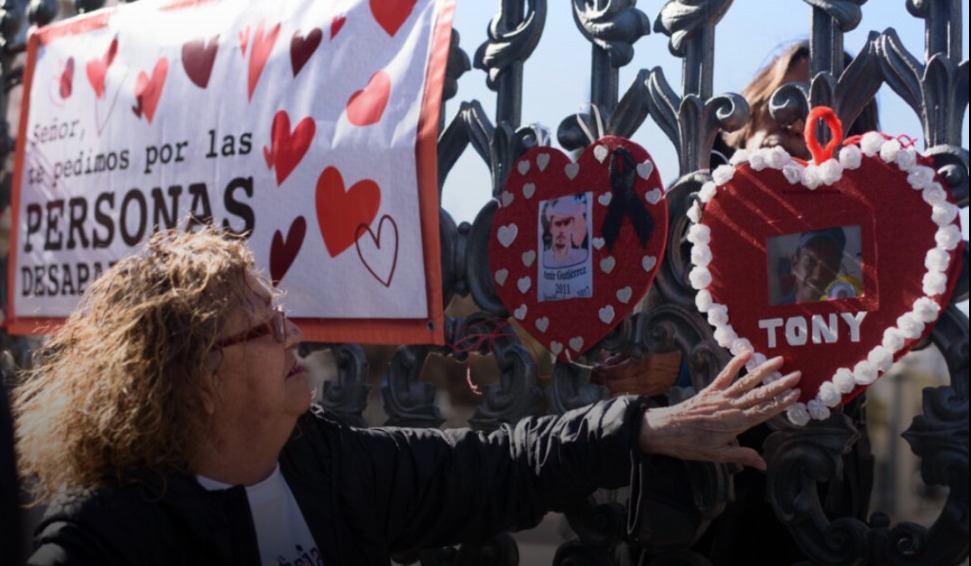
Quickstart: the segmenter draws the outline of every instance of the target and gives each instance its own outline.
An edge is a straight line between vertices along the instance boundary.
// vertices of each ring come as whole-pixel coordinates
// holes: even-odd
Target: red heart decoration
[[[112,63],[118,49],[118,40],[116,36],[110,43],[104,55],[99,58],[93,59],[86,64],[86,72],[89,82],[94,90],[97,98],[102,98],[105,91],[105,79],[108,69]]]
[[[182,61],[186,74],[193,83],[203,89],[207,88],[218,50],[218,34],[207,42],[202,38],[186,42],[182,47]]]
[[[322,31],[318,28],[314,28],[308,33],[306,38],[302,37],[299,31],[295,32],[291,40],[290,50],[292,70],[295,77],[306,63],[322,41]]]
[[[249,39],[250,31],[250,26],[246,26],[246,28],[238,33],[239,45],[241,52],[241,56],[245,57]]]
[[[828,417],[829,409],[854,398],[929,332],[959,275],[962,238],[957,219],[958,210],[929,160],[897,141],[871,131],[859,143],[843,146],[838,158],[807,165],[778,147],[737,153],[731,165],[720,166],[699,193],[704,209],[697,202],[687,213],[695,223],[687,237],[693,243],[691,281],[698,292],[696,303],[715,329],[715,341],[735,353],[755,349],[750,369],[768,357],[784,356],[784,371],[802,370],[800,402],[789,410],[789,419],[798,424]]]
[[[359,258],[373,277],[386,287],[390,287],[396,268],[399,244],[397,224],[391,216],[383,215],[379,221],[377,234],[372,231],[369,225],[361,224],[357,230],[355,245]],[[387,237],[383,237],[385,224],[391,227]],[[370,240],[361,238],[365,232],[370,236]]]
[[[136,104],[133,108],[134,113],[140,117],[144,114],[148,123],[152,122],[165,82],[169,63],[165,57],[160,57],[155,65],[150,78],[144,71],[140,72],[136,80],[135,91]]]
[[[667,206],[660,177],[648,152],[631,141],[613,136],[602,138],[586,149],[575,164],[561,152],[545,146],[529,150],[516,162],[499,197],[500,205],[494,217],[490,245],[490,268],[499,298],[523,328],[560,360],[569,361],[596,345],[633,310],[653,281],[664,252],[667,230]]]
[[[391,84],[390,79],[384,71],[378,71],[371,76],[366,87],[353,93],[347,102],[346,109],[348,120],[353,124],[359,126],[365,126],[373,124],[379,121],[388,103],[390,96]]]
[[[275,287],[290,268],[302,246],[306,231],[306,221],[303,216],[299,216],[292,222],[285,239],[279,230],[275,231],[271,243],[269,264],[272,283]]]
[[[248,69],[248,96],[251,101],[257,83],[260,77],[279,34],[281,26],[278,22],[264,36],[264,22],[260,22],[254,34],[252,47]],[[242,47],[245,53],[245,42]]]
[[[61,74],[59,80],[59,94],[62,99],[66,99],[70,97],[72,93],[74,70],[74,57],[69,57]]]
[[[330,31],[330,39],[333,40],[337,35],[340,31],[346,21],[346,16],[342,14],[343,15],[336,16],[332,19]]]
[[[418,0],[369,0],[369,6],[374,18],[377,22],[388,35],[393,37],[408,18],[416,4]]]
[[[319,176],[316,187],[315,200],[318,223],[323,240],[330,256],[336,257],[356,242],[363,233],[360,229],[361,226],[369,227],[376,216],[381,200],[381,191],[377,183],[369,179],[360,180],[345,191],[344,182],[339,170],[329,165]]]
[[[286,112],[281,110],[276,113],[272,126],[271,141],[271,148],[263,147],[265,160],[269,168],[275,167],[276,179],[279,187],[300,162],[309,148],[315,133],[315,121],[309,117],[302,118],[291,133],[289,116]]]

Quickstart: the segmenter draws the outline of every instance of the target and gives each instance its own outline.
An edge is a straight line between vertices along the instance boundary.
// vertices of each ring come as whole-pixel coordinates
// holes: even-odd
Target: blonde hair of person
[[[761,115],[771,118],[769,114],[769,102],[773,93],[781,86],[786,75],[795,64],[810,57],[809,41],[801,41],[787,47],[769,63],[760,69],[750,82],[740,93],[747,100],[750,110],[750,118],[742,128],[724,135],[724,140],[727,145],[736,149],[743,147],[759,125],[755,117]],[[847,131],[847,136],[861,134],[878,129],[878,113],[875,101],[871,100],[863,109],[860,114]],[[848,65],[852,59],[847,53],[844,58],[844,65]]]
[[[218,390],[219,338],[225,334],[229,317],[251,307],[252,290],[246,275],[255,273],[252,254],[240,238],[202,224],[195,232],[162,231],[152,235],[142,251],[119,261],[86,289],[77,308],[34,357],[35,364],[13,394],[19,471],[38,504],[48,502],[61,488],[84,493],[95,489],[110,476],[122,483],[135,479],[127,472],[137,469],[160,473],[173,471],[190,472],[189,465],[209,427],[209,415],[204,406],[204,397]]]

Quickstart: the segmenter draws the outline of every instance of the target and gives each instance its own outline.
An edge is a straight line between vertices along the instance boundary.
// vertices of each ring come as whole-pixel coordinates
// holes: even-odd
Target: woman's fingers
[[[781,369],[784,360],[781,356],[777,356],[766,361],[755,368],[744,376],[735,381],[727,391],[728,394],[742,395],[747,391],[756,387],[769,375]]]
[[[749,360],[752,354],[750,350],[733,357],[709,386],[709,388],[716,389],[727,389],[734,381],[739,372]]]
[[[797,385],[801,377],[801,372],[797,371],[786,375],[779,379],[771,383],[759,386],[746,392],[735,399],[735,406],[743,408],[754,406],[758,404],[777,397]]]

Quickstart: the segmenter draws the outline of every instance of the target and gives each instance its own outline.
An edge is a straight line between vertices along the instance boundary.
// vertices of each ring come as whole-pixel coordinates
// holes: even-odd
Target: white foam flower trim
[[[782,172],[788,182],[793,185],[798,184],[801,182],[803,175],[803,169],[795,164],[790,164],[783,167]]]
[[[881,134],[876,132],[868,132],[861,137],[860,147],[864,154],[871,157],[881,150],[885,140]]]
[[[823,420],[830,416],[830,411],[828,407],[818,399],[813,399],[807,403],[807,409],[812,419]]]
[[[806,188],[812,191],[819,187],[822,182],[821,175],[818,166],[809,163],[806,167],[803,173],[802,183],[806,186]]]
[[[823,382],[820,386],[819,390],[817,394],[817,399],[827,407],[834,407],[838,405],[841,399],[842,395],[836,385],[832,382]]]
[[[849,394],[856,388],[856,384],[853,372],[847,368],[840,368],[835,373],[832,382],[841,395]]]
[[[709,265],[712,259],[712,254],[708,245],[704,244],[696,244],[692,247],[691,254],[691,261],[696,265],[706,267]]]
[[[708,268],[700,266],[696,266],[689,272],[689,278],[692,288],[698,290],[707,288],[712,283],[712,276]]]
[[[724,325],[715,329],[713,336],[717,343],[722,347],[728,349],[730,346],[738,337],[731,325]]]
[[[854,382],[858,385],[867,386],[875,382],[878,377],[877,369],[868,361],[860,361],[854,366],[853,371]]]
[[[711,199],[715,197],[717,190],[717,185],[712,181],[708,181],[704,183],[699,193],[699,198],[703,203],[707,204]]]
[[[898,167],[901,171],[908,172],[914,168],[917,162],[915,150],[911,147],[900,149],[896,155],[895,162]]]
[[[694,224],[689,228],[687,236],[688,241],[696,245],[700,243],[707,245],[710,241],[710,229],[707,225],[701,224]]]
[[[897,328],[899,328],[902,334],[906,339],[911,340],[919,338],[923,333],[925,325],[918,317],[911,312],[908,312],[897,318],[896,323]]]
[[[854,145],[848,145],[841,148],[839,155],[839,160],[844,169],[858,169],[862,163],[862,152],[858,146]]]
[[[712,326],[717,327],[725,325],[728,320],[728,310],[726,305],[714,303],[708,308],[708,318],[709,322]]]
[[[769,147],[766,153],[766,162],[768,166],[776,170],[780,170],[791,162],[791,158],[787,152],[780,146]]]
[[[687,215],[693,223],[699,223],[701,219],[702,213],[702,209],[700,203],[696,200],[689,209]]]
[[[914,301],[913,310],[913,314],[920,320],[926,324],[934,322],[939,316],[941,308],[937,302],[927,297],[921,297]]]
[[[905,344],[906,340],[900,330],[894,327],[885,329],[882,340],[882,346],[894,355],[901,350]]]
[[[867,358],[869,362],[881,372],[885,372],[890,369],[893,363],[893,354],[886,348],[879,344],[870,351]]]
[[[819,165],[819,171],[820,177],[823,183],[829,185],[836,183],[842,176],[842,168],[838,161],[834,159],[829,159]]]
[[[758,352],[754,352],[750,358],[750,362],[754,362],[754,365],[757,366],[761,365],[767,361],[767,356],[763,354]]]
[[[766,154],[764,149],[760,148],[750,154],[749,160],[749,164],[754,171],[759,171],[764,170],[767,164],[766,161]]]
[[[798,426],[804,426],[809,423],[810,419],[809,413],[805,404],[801,403],[797,403],[790,406],[787,410],[787,417],[790,422]]]
[[[924,274],[922,282],[924,295],[931,296],[940,295],[946,291],[947,283],[947,276],[942,272],[930,271]]]
[[[928,186],[933,180],[936,172],[933,168],[922,165],[916,165],[908,172],[907,179],[908,183],[916,190],[922,190]]]
[[[735,173],[735,166],[724,164],[716,168],[712,173],[713,180],[719,185],[723,185],[732,179]]]
[[[736,338],[731,344],[729,349],[733,356],[737,356],[743,353],[753,351],[754,349],[753,345],[748,339],[744,338]]]
[[[895,139],[887,140],[880,146],[879,155],[882,160],[888,163],[895,162],[899,151],[901,150],[901,145],[899,141]]]
[[[934,247],[926,253],[924,265],[927,270],[933,272],[945,272],[949,266],[950,260],[950,254],[945,250]]]
[[[949,202],[945,202],[938,205],[933,205],[931,219],[939,226],[945,226],[952,223],[959,214],[959,208]]]
[[[729,159],[729,163],[734,166],[747,162],[749,160],[750,154],[747,149],[742,148],[735,151],[731,158]]]
[[[957,226],[952,224],[936,230],[935,239],[939,248],[942,248],[948,251],[953,251],[962,240],[963,238],[960,228]]]
[[[707,313],[713,304],[713,300],[711,295],[709,291],[705,290],[699,290],[695,298],[695,303],[700,313]]]
[[[922,191],[922,197],[925,202],[932,206],[941,204],[947,201],[947,195],[940,183],[932,182]]]

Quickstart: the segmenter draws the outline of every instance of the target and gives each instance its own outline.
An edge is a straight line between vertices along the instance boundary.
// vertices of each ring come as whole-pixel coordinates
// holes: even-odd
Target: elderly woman
[[[737,434],[782,412],[798,398],[796,372],[762,387],[761,380],[780,367],[781,359],[771,360],[741,379],[734,379],[747,357],[734,358],[710,387],[678,406],[650,409],[637,397],[621,397],[557,416],[531,418],[489,434],[470,430],[360,429],[349,427],[311,403],[311,389],[291,349],[301,340],[300,328],[286,317],[274,288],[254,267],[252,255],[241,240],[205,227],[196,233],[159,232],[142,252],[119,262],[88,288],[80,305],[47,345],[35,370],[15,392],[18,452],[25,483],[48,509],[35,532],[35,548],[29,564],[308,564],[351,565],[390,564],[390,554],[435,545],[484,540],[499,532],[534,526],[548,510],[565,508],[598,488],[628,484],[644,453],[765,467],[758,453],[733,443]]]

